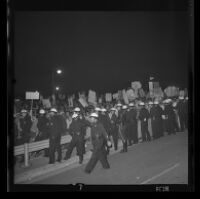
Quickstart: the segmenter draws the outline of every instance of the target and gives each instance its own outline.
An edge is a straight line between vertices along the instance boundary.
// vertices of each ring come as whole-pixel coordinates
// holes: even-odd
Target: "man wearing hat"
[[[163,122],[162,118],[163,112],[162,108],[159,106],[159,102],[158,101],[154,101],[154,106],[151,108],[150,113],[152,128],[153,138],[156,139],[164,135],[163,128]]]
[[[184,98],[185,97],[181,96],[180,95],[179,100],[177,104],[177,110],[179,118],[180,124],[180,132],[183,132],[187,124],[186,125],[187,116],[186,118],[187,113],[188,105],[184,103]]]
[[[127,112],[127,108],[129,108],[125,105],[122,106],[121,121],[119,129],[119,135],[121,138],[123,145],[123,149],[119,152],[123,153],[128,151],[127,145],[128,135],[128,125]]]
[[[107,157],[106,145],[108,145],[108,136],[103,126],[98,120],[98,115],[97,113],[93,113],[90,115],[91,127],[91,137],[93,148],[93,152],[91,157],[89,161],[86,166],[85,171],[87,173],[91,173],[98,161],[100,161],[103,167],[103,168],[107,169],[111,167],[110,166],[108,162]],[[110,142],[109,144],[111,144]]]
[[[132,140],[134,144],[137,144],[138,142],[138,138],[137,123],[137,112],[135,108],[133,107],[135,106],[134,103],[130,103],[129,106],[129,111],[127,111],[127,118],[129,123],[128,128],[128,136],[129,146],[132,145]]]
[[[141,108],[139,112],[139,116],[138,117],[141,122],[141,126],[142,140],[143,142],[147,141],[151,141],[151,137],[149,132],[148,129],[148,120],[150,116],[149,112],[145,107],[145,106],[144,102],[140,102],[139,105],[140,107],[141,105]]]
[[[110,111],[110,117],[111,129],[111,133],[113,140],[114,146],[114,150],[117,150],[118,148],[118,134],[117,119],[116,111],[118,111],[114,108],[111,108]]]
[[[58,154],[58,162],[61,162],[62,158],[61,143],[61,137],[60,124],[57,117],[57,109],[55,108],[51,108],[49,112],[49,120],[47,124],[48,125],[49,135],[49,164],[54,164],[55,162],[55,153],[57,150]]]
[[[85,133],[83,129],[84,128],[85,130],[86,121],[85,119],[85,123],[80,119],[78,114],[76,113],[75,112],[72,116],[72,122],[69,128],[69,133],[72,137],[71,141],[67,149],[67,151],[64,159],[67,160],[71,157],[72,152],[75,146],[76,147],[77,153],[77,154],[79,157],[79,164],[82,164],[83,160],[83,156],[85,152]],[[88,125],[90,124],[88,123],[87,123]]]
[[[21,112],[21,117],[19,119],[19,126],[21,131],[22,143],[22,144],[27,143],[29,142],[30,138],[31,131],[32,121],[30,116],[27,111],[28,110],[22,109]]]
[[[37,139],[34,140],[36,141],[48,139],[48,125],[47,127],[48,120],[45,114],[45,110],[44,109],[40,109],[39,111],[39,115],[38,120],[37,127],[39,131],[39,133]]]
[[[174,123],[173,119],[174,121],[175,119],[175,113],[174,111],[171,102],[172,104],[172,100],[171,99],[167,99],[165,107],[163,112],[165,116],[166,130],[165,128],[166,132],[168,132],[169,135],[174,134],[175,134]]]

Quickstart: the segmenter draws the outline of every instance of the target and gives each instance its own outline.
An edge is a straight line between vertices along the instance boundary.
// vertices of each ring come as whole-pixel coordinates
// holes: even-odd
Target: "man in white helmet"
[[[90,116],[91,120],[90,120],[92,125],[91,128],[91,137],[93,148],[93,152],[91,157],[89,161],[86,166],[85,171],[87,173],[91,173],[98,161],[100,161],[103,167],[103,168],[108,169],[110,168],[110,166],[107,159],[107,152],[106,148],[108,140],[108,136],[103,126],[99,121],[98,123],[98,114],[96,113],[92,113]]]
[[[137,123],[137,112],[135,108],[134,109],[135,105],[134,103],[130,103],[129,106],[129,111],[126,113],[127,117],[126,116],[128,124],[127,128],[128,134],[128,138],[129,146],[133,144],[137,144],[138,142],[138,138]]]
[[[28,110],[22,109],[21,112],[21,117],[19,119],[19,124],[21,132],[20,131],[22,139],[22,144],[27,143],[29,142],[31,134],[31,130],[32,122],[31,118],[27,111]]]
[[[46,113],[44,109],[40,109],[39,111],[39,115],[38,120],[37,127],[39,131],[37,138],[34,140],[37,141],[48,139],[48,125],[47,127],[48,120],[45,114]]]
[[[85,129],[85,125],[91,125],[85,120],[84,124],[83,121],[78,117],[80,116],[76,113],[75,112],[72,116],[72,122],[69,128],[69,133],[72,137],[71,141],[67,149],[67,151],[64,159],[67,160],[71,157],[72,152],[75,146],[76,148],[77,154],[79,157],[79,164],[82,164],[83,160],[83,158],[85,151],[85,131],[82,129]]]
[[[57,116],[57,109],[55,108],[51,108],[49,112],[49,119],[47,125],[48,125],[49,135],[49,164],[54,164],[55,162],[55,153],[57,150],[58,154],[58,158],[57,161],[60,162],[61,162],[62,158],[61,143],[61,135],[59,122]]]
[[[119,131],[119,135],[121,139],[123,144],[123,149],[119,152],[123,153],[128,151],[128,145],[127,147],[128,137],[129,136],[128,133],[129,133],[128,129],[128,125],[127,110],[128,107],[125,105],[123,105],[122,108],[121,118]]]
[[[113,139],[114,146],[114,150],[117,150],[118,148],[118,133],[117,118],[116,111],[118,111],[114,108],[111,108],[110,111],[110,115],[109,119],[110,117],[111,131],[111,135]]]
[[[145,107],[145,106],[144,102],[140,102],[139,106],[141,106],[141,108],[139,112],[139,119],[141,122],[141,126],[142,140],[143,142],[147,141],[151,141],[151,137],[149,132],[148,129],[148,120],[150,116],[149,112]]]
[[[182,132],[186,129],[187,123],[188,107],[187,103],[184,103],[184,98],[185,97],[181,96],[180,95],[179,100],[177,104],[177,110],[179,118],[180,123],[180,127],[179,131]]]
[[[175,118],[175,113],[172,106],[172,100],[170,99],[169,98],[166,102],[166,104],[163,112],[165,116],[165,125],[166,129],[165,129],[168,134],[168,135],[175,134],[174,122]]]
[[[163,126],[163,118],[162,120],[163,111],[161,107],[160,108],[159,103],[158,101],[154,101],[154,105],[151,109],[150,112],[151,122],[153,137],[153,139],[155,139],[159,138],[164,135]]]

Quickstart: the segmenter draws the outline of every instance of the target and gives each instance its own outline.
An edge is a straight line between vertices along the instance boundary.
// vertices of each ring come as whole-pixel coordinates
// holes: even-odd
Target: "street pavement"
[[[179,132],[174,135],[167,135],[161,138],[154,140],[150,142],[146,142],[134,145],[129,148],[127,153],[122,153],[116,152],[108,156],[108,160],[110,164],[111,168],[109,169],[103,169],[99,161],[91,174],[85,174],[84,169],[88,160],[85,160],[81,166],[77,162],[75,165],[67,166],[61,169],[40,176],[26,182],[24,184],[72,184],[81,183],[89,185],[95,184],[107,185],[136,184],[188,184],[188,132]]]

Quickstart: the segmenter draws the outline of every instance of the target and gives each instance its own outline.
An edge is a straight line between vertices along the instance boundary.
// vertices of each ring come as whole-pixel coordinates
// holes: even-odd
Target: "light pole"
[[[51,73],[52,79],[52,92],[54,95],[55,91],[56,88],[57,92],[60,88],[58,86],[55,88],[55,74],[61,75],[62,74],[62,70],[61,69],[57,69],[57,70],[52,69],[52,75]]]

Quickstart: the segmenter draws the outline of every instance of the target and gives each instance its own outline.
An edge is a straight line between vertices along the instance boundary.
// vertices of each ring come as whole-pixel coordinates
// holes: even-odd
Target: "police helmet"
[[[76,112],[80,112],[80,108],[78,107],[77,107],[73,110]]]
[[[133,107],[135,105],[133,103],[129,103],[129,107]]]
[[[50,112],[54,112],[57,113],[57,112],[56,108],[52,108],[51,107]]]
[[[22,108],[21,113],[27,113],[27,110],[23,109]]]
[[[45,114],[45,110],[44,109],[40,109],[39,112],[41,114]]]
[[[96,106],[95,111],[101,111],[101,110],[98,106],[97,108]]]
[[[98,118],[98,114],[96,113],[92,113],[91,112],[90,117]]]
[[[153,102],[151,101],[147,104],[152,105],[153,105]]]
[[[122,109],[127,109],[128,108],[125,104],[124,106],[123,104]]]

